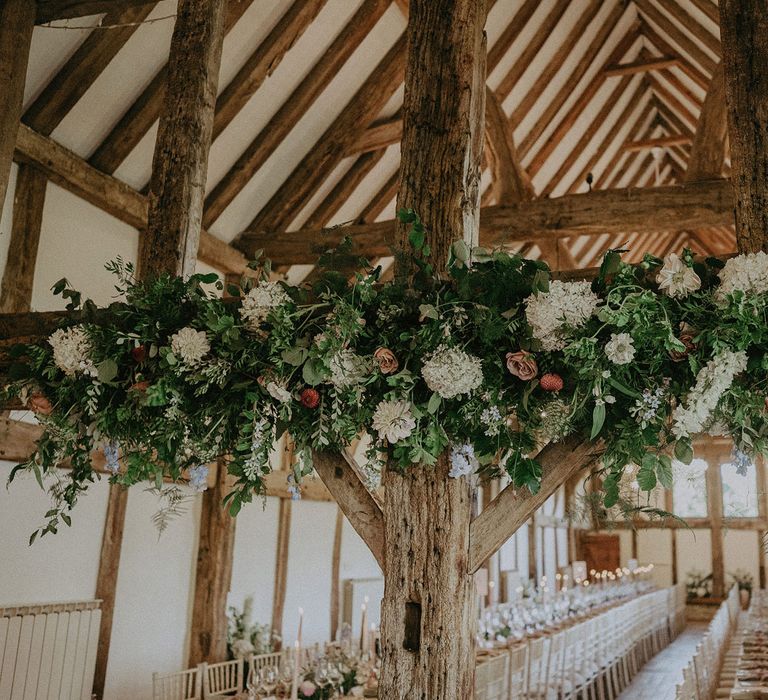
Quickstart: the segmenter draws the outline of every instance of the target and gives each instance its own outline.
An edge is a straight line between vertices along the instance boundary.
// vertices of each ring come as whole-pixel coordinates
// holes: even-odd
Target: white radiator
[[[0,608],[0,700],[90,700],[91,696],[101,615],[100,601],[81,602]]]

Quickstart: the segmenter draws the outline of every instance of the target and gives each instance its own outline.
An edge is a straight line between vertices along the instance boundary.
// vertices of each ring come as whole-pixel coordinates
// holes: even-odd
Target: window
[[[746,474],[739,474],[735,464],[731,463],[721,465],[721,471],[723,498],[723,516],[734,518],[757,517],[758,513],[756,470],[754,463],[748,464]]]
[[[674,477],[673,490],[673,508],[675,515],[684,518],[703,518],[707,516],[706,470],[708,464],[702,459],[694,459],[688,466],[678,461],[673,461],[673,473]]]

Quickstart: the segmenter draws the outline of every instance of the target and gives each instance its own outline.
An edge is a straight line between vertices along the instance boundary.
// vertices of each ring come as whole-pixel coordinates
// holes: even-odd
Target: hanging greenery
[[[605,505],[616,503],[623,468],[634,464],[641,489],[672,485],[673,457],[688,463],[692,457],[691,436],[705,431],[732,436],[738,460],[768,450],[768,320],[768,256],[762,253],[697,263],[689,251],[661,260],[647,255],[639,267],[622,264],[618,251],[608,253],[595,281],[552,281],[545,263],[454,243],[444,281],[432,275],[423,228],[414,212],[401,212],[400,218],[411,226],[410,240],[414,274],[408,282],[379,283],[380,269],[357,274],[351,283],[340,272],[327,271],[311,288],[270,281],[269,262],[254,263],[255,276],[225,290],[216,275],[196,275],[187,280],[166,276],[144,283],[135,281],[132,266],[119,260],[107,266],[118,278],[117,291],[125,300],[97,313],[87,301],[81,323],[56,330],[44,344],[15,347],[7,391],[35,411],[44,429],[36,454],[12,471],[33,470],[41,483],[66,458],[73,468],[53,483],[54,504],[40,533],[54,532],[96,476],[91,465],[91,452],[103,448],[112,480],[123,485],[186,478],[200,490],[206,487],[207,463],[224,454],[237,484],[226,500],[232,516],[263,490],[272,445],[289,428],[299,454],[294,480],[311,471],[311,450],[341,450],[364,432],[372,436],[368,465],[429,468],[443,451],[451,451],[452,476],[460,477],[476,469],[489,474],[507,473],[515,485],[538,489],[541,467],[530,455],[536,445],[574,435],[603,442]],[[350,260],[348,245],[320,260],[331,268]],[[53,290],[80,309],[80,295],[62,281]]]

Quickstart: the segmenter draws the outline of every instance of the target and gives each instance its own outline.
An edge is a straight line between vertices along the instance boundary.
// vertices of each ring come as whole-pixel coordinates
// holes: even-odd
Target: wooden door
[[[586,561],[588,571],[615,571],[620,565],[620,539],[618,534],[607,534],[583,533],[581,537],[581,547],[582,559]]]

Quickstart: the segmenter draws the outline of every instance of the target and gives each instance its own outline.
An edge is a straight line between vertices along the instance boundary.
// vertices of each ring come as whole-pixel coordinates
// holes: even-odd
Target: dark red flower
[[[678,339],[682,342],[685,347],[684,351],[673,350],[669,353],[672,360],[678,362],[683,360],[692,352],[696,350],[696,346],[693,340],[694,336],[690,333],[685,332],[680,335]]]
[[[133,358],[136,363],[141,363],[145,361],[147,357],[147,350],[145,345],[140,345],[135,347],[131,349],[131,354]]]
[[[320,394],[315,388],[306,388],[301,391],[300,400],[303,406],[312,409],[316,408],[320,402]]]
[[[549,392],[557,392],[563,389],[564,383],[562,377],[555,373],[545,373],[540,380],[540,385],[543,390]]]
[[[145,380],[139,381],[133,384],[130,388],[131,391],[137,391],[142,393],[146,392],[150,385],[150,381]]]

